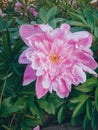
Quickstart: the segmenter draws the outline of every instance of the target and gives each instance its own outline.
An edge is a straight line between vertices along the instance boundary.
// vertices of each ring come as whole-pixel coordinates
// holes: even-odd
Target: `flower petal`
[[[24,86],[27,85],[36,80],[36,71],[32,69],[30,65],[27,65],[24,73],[23,84]]]
[[[25,43],[27,44],[28,47],[29,45],[29,41],[28,43],[27,37],[31,36],[33,34],[42,33],[43,32],[39,26],[40,25],[30,25],[26,24],[21,26],[19,31],[20,33],[20,35]]]
[[[68,97],[69,93],[71,90],[71,84],[69,85],[70,84],[66,84],[68,83],[64,81],[66,80],[62,79],[60,80],[59,80],[57,84],[53,84],[56,85],[54,87],[54,91],[56,91],[57,95],[61,98]]]
[[[33,50],[29,48],[27,49],[21,53],[20,57],[19,58],[18,62],[22,64],[30,64],[31,63],[27,58],[26,54],[29,52],[29,53],[32,52],[33,52]]]
[[[38,77],[37,76],[36,87],[36,94],[38,98],[42,98],[48,91],[48,89],[43,88],[42,82],[43,78],[42,76]]]
[[[53,28],[47,24],[41,24],[39,25],[42,30],[47,33],[52,32],[53,32]]]
[[[83,52],[81,52],[77,54],[79,61],[83,63],[85,65],[91,68],[92,69],[96,69],[98,66],[98,65],[92,56],[87,53]]]
[[[42,83],[43,87],[43,88],[48,89],[50,87],[51,83],[51,78],[50,80],[49,76],[47,72],[43,77]]]
[[[32,129],[34,130],[40,130],[40,126],[38,125],[34,128]]]
[[[80,32],[71,33],[68,35],[69,43],[72,43],[75,45],[76,45],[80,48],[83,49],[91,47],[92,40],[92,36],[89,32],[85,31],[78,31]],[[72,42],[70,42],[70,41],[71,41]]]
[[[62,30],[64,30],[62,31],[66,34],[68,34],[70,30],[70,25],[68,24],[62,24],[60,28]]]
[[[82,67],[75,65],[72,70],[73,78],[74,84],[77,85],[80,83],[84,83],[86,80],[86,74],[83,72]]]
[[[92,69],[87,66],[86,66],[82,64],[81,65],[81,66],[85,72],[87,72],[94,75],[96,77],[98,77],[98,74]]]

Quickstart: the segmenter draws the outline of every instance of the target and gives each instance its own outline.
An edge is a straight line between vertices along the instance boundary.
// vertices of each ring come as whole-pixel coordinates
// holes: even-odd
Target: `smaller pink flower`
[[[38,126],[40,125],[36,126],[33,130],[40,130],[40,126]]]
[[[16,7],[23,8],[23,6],[18,0],[15,4]]]
[[[34,16],[38,16],[38,12],[32,7],[30,9],[30,14],[31,12]]]

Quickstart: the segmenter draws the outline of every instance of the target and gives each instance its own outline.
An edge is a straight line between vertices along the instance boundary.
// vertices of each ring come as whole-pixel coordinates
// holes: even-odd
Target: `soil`
[[[42,130],[83,130],[83,128],[81,127],[74,127],[69,124],[61,124],[63,125],[59,125],[48,127],[41,129]]]

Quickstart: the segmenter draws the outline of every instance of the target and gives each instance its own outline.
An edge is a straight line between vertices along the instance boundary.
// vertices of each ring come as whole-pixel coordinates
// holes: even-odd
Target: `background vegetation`
[[[22,86],[23,75],[25,67],[25,65],[19,65],[18,60],[20,54],[26,47],[21,39],[19,35],[19,28],[22,24],[26,23],[35,24],[46,23],[50,24],[54,28],[58,27],[65,22],[70,24],[72,28],[71,32],[82,30],[86,30],[93,34],[93,43],[91,49],[93,50],[95,59],[98,63],[98,13],[97,6],[91,5],[89,0],[75,0],[77,1],[69,0],[41,0],[39,1],[35,0],[28,1],[30,0],[22,0],[18,1],[23,4],[24,8],[20,8],[20,12],[16,12],[15,5],[16,1],[10,0],[1,0],[0,7],[2,10],[2,14],[0,14],[0,130],[30,130],[34,127],[39,124],[43,127],[46,127],[50,125],[55,125],[59,123],[70,122],[75,125],[79,124],[83,126],[84,130],[90,130],[88,129],[96,130],[98,126],[98,79],[91,75],[87,74],[87,81],[83,84],[73,88],[72,92],[68,98],[61,99],[57,97],[55,93],[49,94],[49,93],[41,99],[37,99],[35,92],[35,81],[29,85],[25,87]],[[34,16],[29,12],[28,7],[33,7],[38,12],[38,16]],[[96,71],[98,74],[98,67]],[[1,15],[5,13],[7,15]]]

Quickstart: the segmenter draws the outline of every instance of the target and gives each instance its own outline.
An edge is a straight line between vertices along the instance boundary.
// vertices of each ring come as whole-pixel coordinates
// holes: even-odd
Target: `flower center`
[[[59,58],[56,54],[52,54],[50,57],[50,60],[54,63],[58,63],[59,59]]]

